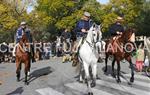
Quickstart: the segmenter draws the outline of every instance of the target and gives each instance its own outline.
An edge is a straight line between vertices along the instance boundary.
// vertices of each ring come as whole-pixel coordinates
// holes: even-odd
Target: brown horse
[[[107,72],[107,65],[108,59],[110,55],[113,56],[114,60],[113,58],[112,65],[112,76],[115,77],[114,69],[115,61],[117,62],[117,81],[118,83],[121,82],[120,77],[120,61],[124,59],[128,61],[130,63],[131,71],[131,75],[130,82],[133,83],[134,81],[134,69],[131,57],[132,57],[131,54],[133,51],[134,49],[135,51],[135,47],[134,42],[133,44],[130,40],[134,32],[134,30],[133,29],[129,29],[126,31],[121,35],[114,40],[114,38],[110,39],[111,40],[106,41],[106,46],[105,48],[106,52],[105,50],[106,54],[105,63],[106,66],[104,71]]]
[[[17,80],[19,83],[20,79],[20,74],[21,68],[21,64],[24,63],[25,67],[24,65],[25,69],[24,67],[25,77],[25,84],[28,85],[27,76],[28,78],[28,73],[30,70],[30,54],[27,50],[26,52],[24,48],[28,48],[29,50],[29,46],[30,46],[28,42],[26,34],[24,34],[20,40],[17,46],[16,51],[16,66],[17,70],[16,68]]]

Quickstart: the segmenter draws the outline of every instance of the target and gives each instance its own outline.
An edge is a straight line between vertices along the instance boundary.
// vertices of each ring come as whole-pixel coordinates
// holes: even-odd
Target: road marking
[[[138,79],[146,80],[150,81],[150,78],[146,76],[142,75],[135,74],[134,77]],[[123,74],[123,76],[131,77],[131,74]]]
[[[42,95],[65,95],[49,87],[47,88],[39,89],[35,90]]]
[[[87,87],[86,84],[83,84],[76,82],[72,83],[65,84],[65,86],[78,91],[84,93],[88,92],[87,91]],[[104,95],[113,95],[113,94],[100,90],[92,88],[93,94],[96,95],[101,95],[99,94]]]
[[[105,81],[101,80],[97,80],[96,83],[102,86],[103,86],[116,89],[121,91],[128,92],[132,94],[139,95],[150,95],[150,92],[146,91],[145,91],[131,87],[129,87],[115,83]]]
[[[143,82],[141,81],[135,80],[133,84],[140,85],[138,86],[148,87],[150,90],[150,83]],[[125,79],[121,77],[120,77],[122,82],[129,82],[130,77],[129,79],[125,78]],[[113,79],[115,80],[115,78],[113,78],[109,76],[109,77],[106,78]]]

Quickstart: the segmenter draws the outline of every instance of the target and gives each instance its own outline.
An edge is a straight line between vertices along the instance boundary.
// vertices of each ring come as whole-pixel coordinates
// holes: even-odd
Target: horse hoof
[[[92,92],[88,92],[88,95],[93,95],[93,93]]]
[[[101,80],[101,79],[98,75],[96,78],[97,80]]]
[[[132,83],[130,82],[128,82],[128,85],[132,86]]]
[[[79,83],[83,83],[83,81],[79,81]]]
[[[116,78],[116,76],[113,72],[112,77],[115,78]]]
[[[27,82],[25,82],[25,85],[29,85],[29,83]]]
[[[131,84],[132,83],[134,82],[134,78],[132,76],[130,79]]]
[[[96,86],[96,83],[94,82],[92,82],[91,85],[92,88]]]
[[[117,83],[121,83],[121,80],[119,79],[117,79]]]
[[[106,74],[107,70],[107,69],[105,69],[104,71]]]

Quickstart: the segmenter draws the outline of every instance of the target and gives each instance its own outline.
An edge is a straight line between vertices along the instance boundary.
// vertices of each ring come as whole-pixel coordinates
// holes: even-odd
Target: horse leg
[[[130,62],[131,70],[131,75],[130,82],[132,82],[133,84],[134,80],[134,67],[132,61]]]
[[[26,75],[30,76],[30,72],[31,64],[29,60],[28,66],[29,64],[28,69],[28,74]]]
[[[108,58],[109,56],[106,52],[105,64],[105,68],[104,72],[107,72],[107,68]]]
[[[114,67],[115,63],[115,59],[113,59],[112,64],[112,77],[114,77],[115,79],[116,75],[115,77]]]
[[[79,66],[80,65],[79,78],[79,82],[82,83],[83,83],[83,79],[85,79],[85,74],[82,64],[80,62]]]
[[[121,82],[120,77],[120,62],[121,61],[117,60],[117,83],[120,83]]]
[[[87,80],[88,93],[88,95],[93,95],[91,88],[90,76],[89,71],[89,64],[88,64],[84,62],[83,63],[85,72]]]
[[[97,64],[95,63],[92,67],[92,73],[93,77],[92,80],[91,87],[95,87],[96,85],[96,81],[97,69]]]
[[[25,75],[25,85],[28,85],[28,79],[27,81],[28,76],[29,66],[29,62],[27,62],[29,61],[25,62],[25,70],[24,68]]]
[[[28,61],[29,59],[28,64],[28,76],[30,76],[30,72],[31,64],[32,59],[31,61],[30,57],[28,57]]]
[[[19,82],[20,80],[20,73],[21,67],[21,63],[17,57],[16,60],[16,69],[17,67],[16,72],[17,81]]]
[[[129,63],[130,65],[131,71],[131,75],[130,82],[133,83],[134,81],[134,68],[131,58],[130,57],[126,59]]]

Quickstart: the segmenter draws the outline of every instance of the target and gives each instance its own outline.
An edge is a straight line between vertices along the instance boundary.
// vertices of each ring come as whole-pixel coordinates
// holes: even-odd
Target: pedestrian
[[[138,72],[142,72],[144,60],[144,54],[145,56],[143,46],[142,44],[140,45],[139,46],[136,53],[136,67]]]

